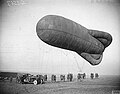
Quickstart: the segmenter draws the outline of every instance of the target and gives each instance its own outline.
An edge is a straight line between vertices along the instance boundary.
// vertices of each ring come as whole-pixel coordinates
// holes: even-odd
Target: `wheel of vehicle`
[[[35,85],[39,84],[38,83],[37,80],[34,80],[33,83]]]
[[[45,83],[44,82],[42,78],[41,80],[41,84]]]

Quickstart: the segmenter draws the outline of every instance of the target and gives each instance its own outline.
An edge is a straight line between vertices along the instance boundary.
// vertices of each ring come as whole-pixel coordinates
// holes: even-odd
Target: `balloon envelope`
[[[103,53],[106,47],[109,46],[112,41],[112,36],[108,33],[100,31],[94,30],[92,30],[88,29],[73,21],[63,17],[54,15],[46,15],[48,16],[44,16],[42,19],[41,18],[37,24],[36,29],[37,34],[40,39],[46,43],[53,46],[69,50],[74,51],[76,52],[90,63],[90,64],[95,65],[99,64],[100,63],[102,59]]]

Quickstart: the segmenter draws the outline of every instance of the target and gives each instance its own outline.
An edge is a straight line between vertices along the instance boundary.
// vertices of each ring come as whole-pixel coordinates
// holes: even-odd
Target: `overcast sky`
[[[105,0],[107,1],[101,0],[47,0],[16,0],[16,1],[18,2],[14,2],[15,0],[5,0],[7,1],[4,1],[1,8],[0,21],[0,71],[24,72],[28,72],[51,73],[64,73],[66,74],[70,72],[76,74],[80,71],[88,74],[92,72],[97,72],[100,74],[107,74],[116,75],[120,74],[120,25],[120,3],[113,2],[112,0]],[[99,65],[95,66],[90,65],[89,63],[76,53],[71,51],[65,50],[51,46],[41,41],[38,37],[36,33],[36,25],[39,20],[44,16],[47,15],[59,15],[65,17],[74,21],[89,29],[93,29],[107,32],[111,34],[113,38],[112,44],[108,47],[106,49],[104,53],[103,52],[103,57],[102,61]]]

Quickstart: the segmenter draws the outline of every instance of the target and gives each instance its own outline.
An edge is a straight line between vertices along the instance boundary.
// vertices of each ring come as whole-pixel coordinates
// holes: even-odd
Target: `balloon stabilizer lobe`
[[[53,46],[69,50],[74,51],[76,52],[91,64],[93,65],[97,65],[101,62],[103,55],[103,53],[106,47],[107,47],[111,44],[112,40],[112,36],[109,34],[108,33],[96,30],[92,30],[88,29],[73,21],[60,16],[52,15],[46,15],[48,16],[44,16],[42,19],[41,18],[37,24],[36,29],[37,34],[40,39],[46,43]]]

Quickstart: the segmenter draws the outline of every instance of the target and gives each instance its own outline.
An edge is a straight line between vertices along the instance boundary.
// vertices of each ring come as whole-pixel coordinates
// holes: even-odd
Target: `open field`
[[[15,83],[15,82],[14,80],[11,84],[9,81],[2,82],[1,80],[0,85],[0,94],[112,94],[112,91],[115,90],[120,90],[120,77],[118,76],[102,76],[98,79],[93,79],[93,80],[89,78],[86,79],[81,82],[76,80],[75,80],[72,82],[59,82],[61,81],[53,82],[54,83],[47,81],[49,82],[45,82],[47,83],[40,85],[42,84],[37,85],[29,84],[21,84]]]

